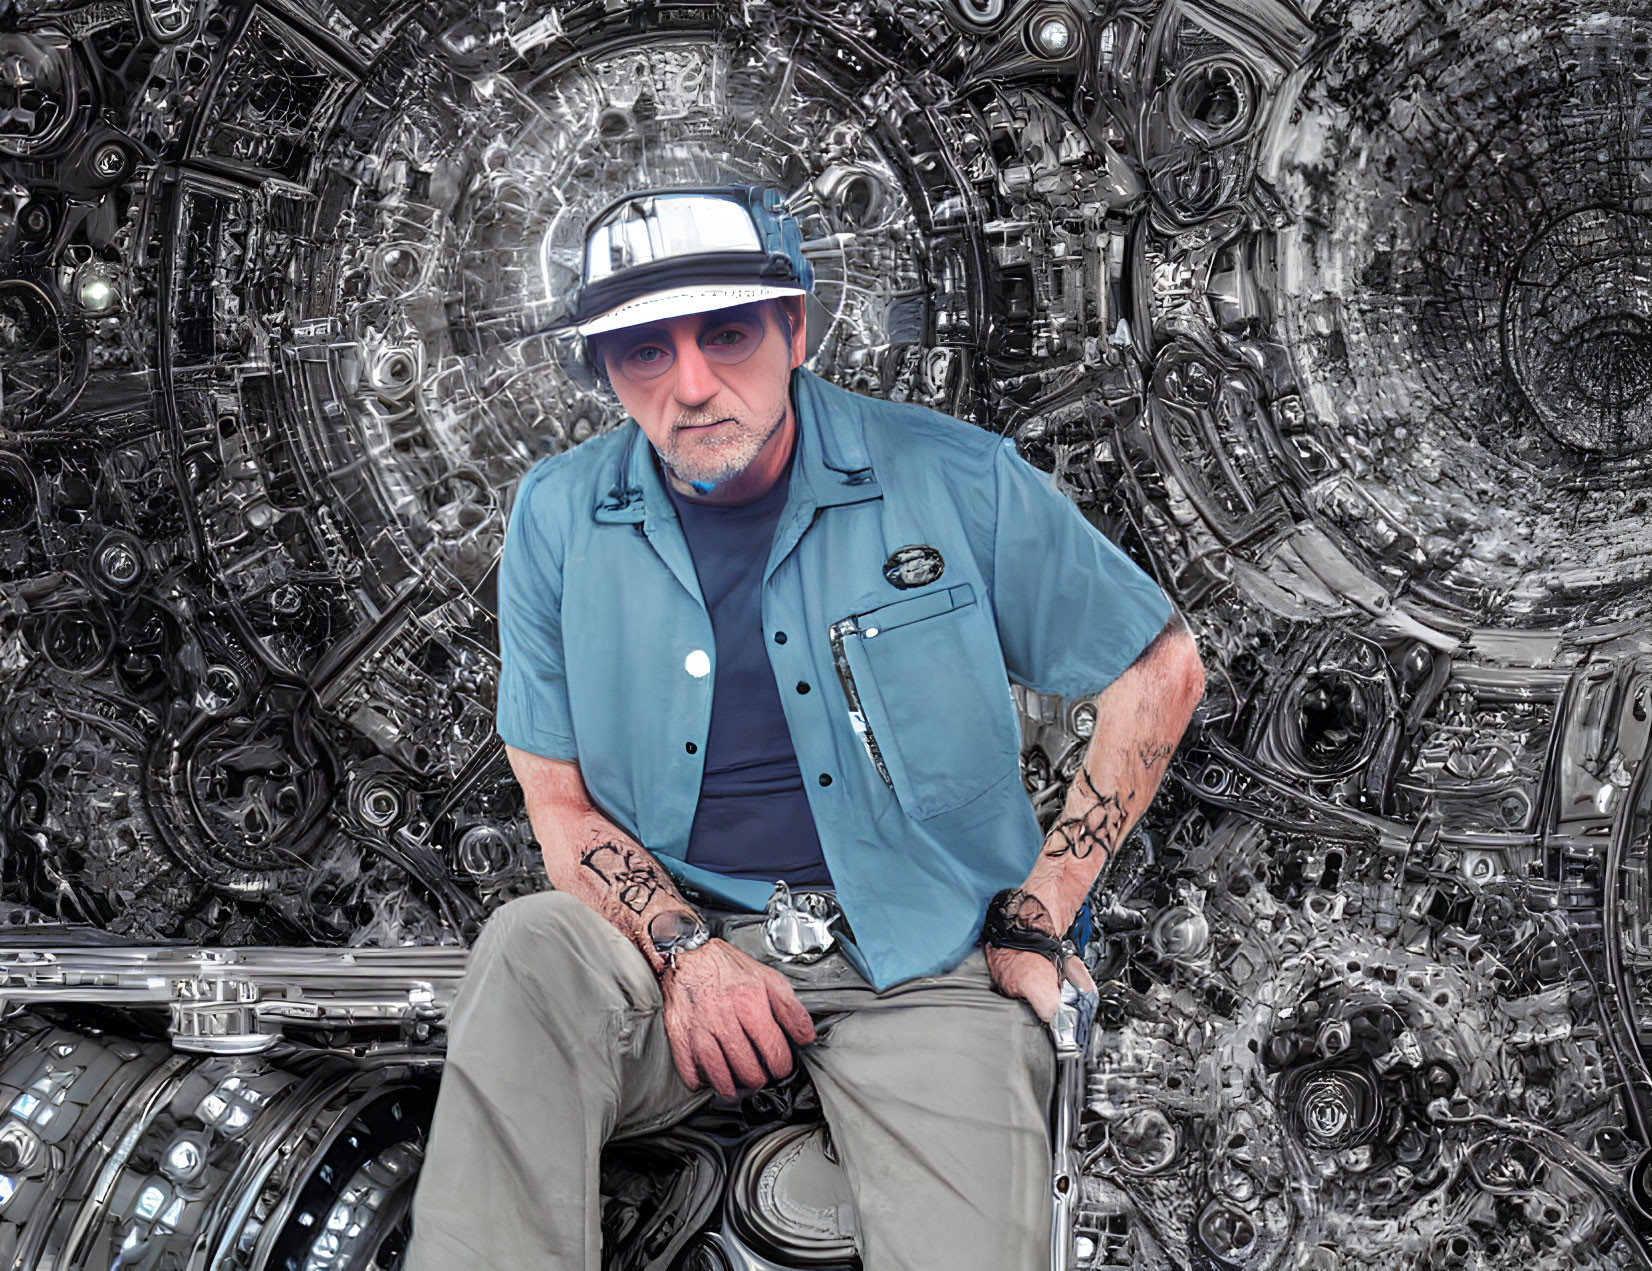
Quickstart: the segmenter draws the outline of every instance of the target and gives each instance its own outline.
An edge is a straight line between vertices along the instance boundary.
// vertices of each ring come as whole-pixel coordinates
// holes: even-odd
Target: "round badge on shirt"
[[[890,555],[883,568],[884,577],[894,586],[901,589],[909,589],[927,585],[942,576],[945,566],[944,559],[937,549],[927,544],[901,546]]]

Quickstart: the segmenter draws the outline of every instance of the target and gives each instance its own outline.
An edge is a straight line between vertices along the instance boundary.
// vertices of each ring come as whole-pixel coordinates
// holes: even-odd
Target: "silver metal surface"
[[[807,964],[817,961],[831,951],[838,941],[831,927],[843,916],[834,896],[829,893],[801,890],[794,894],[784,882],[778,881],[765,907],[763,930],[765,945],[770,954],[783,961]]]

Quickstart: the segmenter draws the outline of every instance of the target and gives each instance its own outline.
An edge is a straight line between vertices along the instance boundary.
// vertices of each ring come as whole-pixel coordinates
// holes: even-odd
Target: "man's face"
[[[593,354],[604,362],[617,397],[657,450],[665,467],[681,481],[721,484],[745,470],[786,420],[789,410],[789,371],[802,364],[805,348],[801,297],[683,316],[596,336]],[[786,303],[793,318],[790,342],[775,307]]]

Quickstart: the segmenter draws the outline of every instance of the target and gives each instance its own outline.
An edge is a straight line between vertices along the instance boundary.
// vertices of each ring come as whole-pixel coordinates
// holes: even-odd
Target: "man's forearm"
[[[652,947],[649,922],[666,915],[695,915],[695,909],[685,900],[656,858],[591,804],[575,764],[546,760],[510,748],[509,756],[523,789],[532,827],[540,844],[548,875],[555,888],[573,895],[609,921],[644,953],[657,972],[663,961]]]
[[[651,944],[649,923],[662,915],[695,913],[654,856],[595,809],[564,828],[563,841],[555,850],[541,837],[548,873],[555,887],[576,895],[635,943],[658,971],[663,963]],[[654,934],[669,934],[656,929]]]
[[[1100,870],[1151,802],[1203,690],[1203,675],[1192,638],[1179,619],[1173,618],[1130,667],[1096,699],[1096,727],[1058,818],[1022,890],[1048,911],[1054,933],[1067,930]]]

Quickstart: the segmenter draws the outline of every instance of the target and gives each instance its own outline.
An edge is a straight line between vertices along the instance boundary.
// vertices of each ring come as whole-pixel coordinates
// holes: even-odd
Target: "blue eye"
[[[643,342],[618,351],[618,361],[611,363],[625,378],[642,381],[654,378],[666,371],[674,362],[674,354],[671,349],[660,344]]]
[[[741,321],[717,326],[707,331],[701,338],[700,346],[708,358],[723,365],[736,364],[744,360],[760,345],[763,333],[761,326]]]

